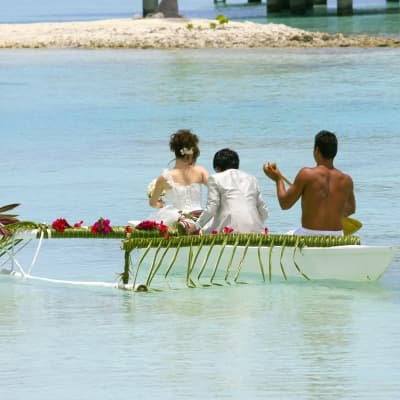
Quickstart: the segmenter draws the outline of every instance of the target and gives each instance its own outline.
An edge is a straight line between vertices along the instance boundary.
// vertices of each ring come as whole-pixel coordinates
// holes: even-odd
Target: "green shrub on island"
[[[225,24],[229,22],[229,19],[225,16],[221,14],[217,16],[216,19],[221,25]]]
[[[186,27],[188,28],[186,29],[192,30],[194,27],[192,23],[188,23]]]
[[[217,28],[217,24],[213,22],[210,23],[210,28],[212,29],[216,29]]]

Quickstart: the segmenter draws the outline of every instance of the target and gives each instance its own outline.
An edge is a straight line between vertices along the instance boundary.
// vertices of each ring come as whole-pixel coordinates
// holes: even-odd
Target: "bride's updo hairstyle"
[[[195,163],[200,154],[200,151],[198,146],[199,138],[189,130],[185,129],[181,129],[171,135],[169,144],[170,146],[170,150],[175,153],[176,158],[191,158],[193,164]]]

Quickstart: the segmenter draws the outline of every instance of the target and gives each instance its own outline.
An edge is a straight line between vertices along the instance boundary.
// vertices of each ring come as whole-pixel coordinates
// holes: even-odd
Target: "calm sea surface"
[[[0,72],[1,204],[20,201],[19,214],[22,219],[50,223],[59,216],[91,225],[100,215],[121,226],[131,219],[143,219],[151,212],[146,199],[146,185],[173,159],[168,148],[168,136],[178,128],[188,127],[200,136],[201,154],[199,162],[211,171],[213,152],[229,145],[241,155],[241,168],[258,177],[271,212],[267,225],[272,232],[283,232],[299,224],[299,208],[281,212],[276,200],[274,185],[262,175],[261,166],[266,161],[275,161],[291,180],[301,166],[312,165],[313,135],[322,128],[336,131],[340,142],[336,165],[353,176],[358,208],[355,216],[365,223],[359,235],[364,244],[400,244],[399,223],[400,74],[400,49],[379,49],[273,50],[142,51],[138,50],[0,50]],[[400,392],[400,261],[399,256],[379,282],[369,284],[290,281],[193,289],[181,288],[148,293],[130,293],[108,288],[92,288],[26,281],[0,276],[0,400],[10,400],[159,398],[164,399],[397,399]],[[123,267],[123,254],[118,241],[50,240],[44,243],[33,272],[53,278],[113,282]],[[14,21],[51,20],[57,15],[89,20],[95,6],[73,2],[52,7],[45,0],[34,5],[18,0],[14,11],[8,6],[0,19]],[[101,17],[121,17],[140,9],[141,4],[118,1],[112,14],[108,2],[98,1]],[[188,11],[202,9],[206,16],[216,12],[211,2],[185,2]],[[30,245],[18,257],[28,267],[35,249]],[[231,12],[245,14],[254,8],[230,7]]]

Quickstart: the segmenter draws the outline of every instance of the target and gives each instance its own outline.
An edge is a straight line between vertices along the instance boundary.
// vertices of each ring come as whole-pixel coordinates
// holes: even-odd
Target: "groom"
[[[264,232],[264,222],[269,214],[265,203],[262,197],[256,177],[239,170],[239,157],[236,152],[228,148],[224,148],[216,153],[213,160],[213,166],[216,174],[209,176],[208,181],[208,193],[207,204],[196,223],[196,228],[208,232],[214,231],[221,232],[226,228],[232,228],[234,233],[260,233]]]

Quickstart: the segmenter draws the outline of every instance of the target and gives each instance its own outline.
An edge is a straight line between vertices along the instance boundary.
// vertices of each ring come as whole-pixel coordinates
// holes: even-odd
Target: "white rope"
[[[24,247],[28,245],[31,240],[30,238],[29,240],[22,244],[17,244],[20,246],[18,247],[13,244],[14,254],[16,254],[21,251]],[[8,255],[9,257],[9,259],[8,259],[1,264],[2,265],[10,261],[10,255]],[[16,247],[17,247],[17,251],[15,252]],[[3,251],[6,253],[6,250]]]
[[[14,249],[14,245],[12,248],[12,252],[11,253],[7,250],[4,250],[11,261],[11,272],[14,272],[15,270],[15,266],[17,266],[19,270],[23,277],[27,276],[22,266],[16,258],[16,257],[13,250]]]
[[[30,275],[26,275],[25,278],[33,280],[60,284],[64,284],[78,286],[101,287],[119,288],[120,284],[117,282],[112,282],[90,281],[77,281],[57,279],[47,278],[38,276]]]
[[[56,279],[32,275],[31,273],[37,261],[45,235],[45,232],[42,230],[38,239],[38,244],[27,273],[16,257],[16,254],[29,243],[32,239],[37,237],[37,230],[31,230],[29,231],[22,231],[17,233],[12,239],[11,248],[4,250],[4,254],[8,258],[3,262],[0,265],[0,273],[16,277],[21,278],[45,282],[59,284],[90,287],[103,287],[116,288],[128,290],[132,290],[133,288],[132,284],[124,284],[120,282],[84,281],[80,281]],[[11,269],[1,268],[1,266],[8,262],[11,262]],[[24,243],[18,247],[15,239],[23,239]],[[47,229],[47,238],[51,238],[51,230]]]
[[[36,250],[33,258],[29,269],[28,271],[28,275],[30,275],[33,268],[35,264],[39,254],[43,240],[44,235],[44,231],[42,230],[40,234],[40,236]],[[47,233],[50,235],[50,232]]]

